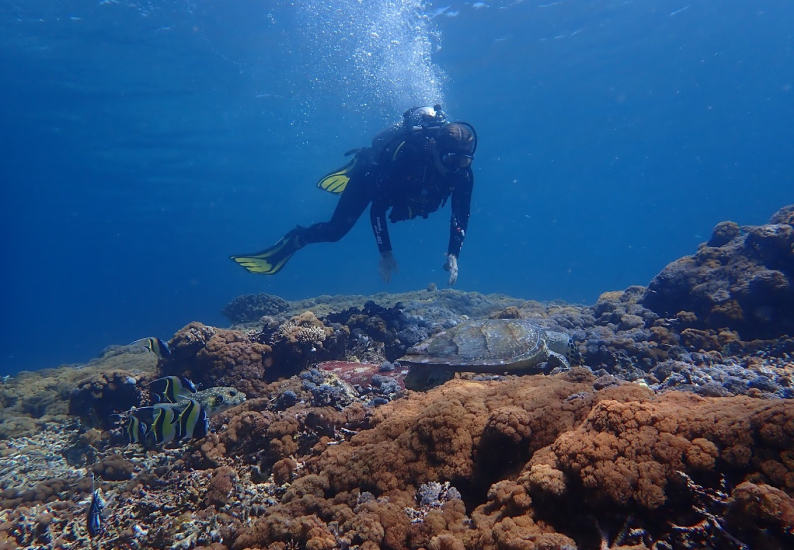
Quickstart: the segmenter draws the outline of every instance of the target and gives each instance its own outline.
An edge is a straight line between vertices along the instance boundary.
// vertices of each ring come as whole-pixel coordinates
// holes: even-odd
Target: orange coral
[[[747,477],[785,489],[787,480],[794,478],[790,450],[794,436],[794,411],[783,402],[762,401],[744,397],[711,399],[673,392],[659,397],[636,383],[593,390],[594,376],[576,368],[560,377],[522,377],[493,382],[454,380],[425,394],[410,394],[407,398],[376,409],[370,419],[372,429],[361,432],[349,441],[328,447],[311,459],[282,499],[278,514],[299,517],[311,516],[340,525],[339,536],[351,544],[389,548],[480,548],[489,549],[575,547],[573,538],[594,536],[595,526],[572,523],[562,511],[573,507],[588,509],[608,500],[636,510],[658,510],[667,504],[670,484],[680,485],[679,472],[712,475],[727,468],[743,471]],[[447,503],[444,511],[430,510],[419,523],[411,523],[403,508],[414,506],[411,496],[422,482],[448,481],[461,490],[472,508],[470,526],[466,528],[464,502]],[[249,533],[248,541],[272,540],[272,527],[259,526]],[[352,496],[365,489],[380,495],[356,504]],[[295,424],[283,418],[272,435],[287,433]],[[784,501],[772,499],[770,506],[786,507]],[[537,505],[550,499],[565,505]],[[292,471],[285,464],[283,478]]]
[[[732,520],[743,525],[747,529],[758,523],[780,532],[794,537],[794,499],[784,491],[765,484],[758,485],[748,482],[744,482],[735,488],[731,495],[731,516]]]
[[[528,481],[530,488],[544,492],[549,484],[559,495],[559,483],[549,483],[537,476],[545,462],[549,471],[563,471],[568,476],[578,479],[595,494],[625,504],[632,500],[649,510],[663,506],[667,497],[665,488],[678,471],[693,473],[715,470],[719,459],[728,466],[750,468],[765,479],[785,485],[786,476],[792,472],[781,459],[780,453],[794,442],[794,408],[785,406],[784,402],[770,403],[743,397],[728,399],[701,398],[671,393],[652,401],[621,403],[613,401],[602,401],[595,406],[585,421],[577,429],[562,435],[551,447],[553,460],[547,455],[539,455],[530,460]],[[750,452],[754,439],[764,439],[765,448]]]
[[[496,433],[510,441],[524,444],[524,455],[553,441],[559,433],[571,427],[586,414],[585,400],[565,401],[568,396],[587,389],[592,385],[545,378],[514,378],[499,383],[456,380],[425,394],[413,394],[409,400],[383,406],[374,411],[371,421],[377,428],[360,434],[347,445],[330,448],[319,458],[308,463],[312,470],[321,470],[328,476],[336,490],[349,490],[356,487],[383,492],[435,480],[467,480],[476,483],[475,462],[494,455],[489,448],[480,448],[482,435],[492,438]],[[514,463],[514,456],[498,456],[498,469]]]
[[[206,504],[220,508],[226,504],[234,488],[237,476],[235,472],[231,467],[225,466],[216,469],[213,473],[205,498]]]
[[[698,517],[698,509],[681,507],[680,496],[698,486],[681,482],[689,476],[712,481],[727,473],[752,483],[734,491],[730,509],[770,526],[771,537],[786,537],[794,467],[794,408],[784,401],[765,401],[746,397],[706,398],[672,392],[658,397],[640,384],[623,383],[596,390],[596,378],[585,369],[575,369],[555,377],[510,377],[497,381],[453,380],[424,394],[416,393],[368,412],[312,408],[298,403],[283,411],[272,411],[269,399],[252,400],[243,405],[224,432],[207,437],[201,448],[207,457],[221,449],[255,463],[286,486],[279,503],[248,527],[236,531],[233,549],[276,547],[280,544],[321,549],[348,545],[389,549],[485,549],[586,547],[610,530],[620,530],[601,510],[624,510],[660,537],[660,527]],[[440,507],[416,511],[421,483],[448,482],[462,494],[463,500],[451,500]],[[347,441],[333,435],[341,426],[363,429]],[[575,520],[583,516],[599,517],[603,525]],[[752,541],[751,526],[742,526],[738,533]],[[670,506],[671,486],[675,486],[679,501]],[[664,540],[676,544],[669,527]]]
[[[234,387],[246,394],[250,398],[262,393],[266,384],[264,377],[265,372],[273,363],[271,346],[257,342],[253,336],[243,332],[209,327],[193,322],[177,332],[171,342],[172,355],[162,363],[160,374],[165,375],[177,374],[188,378],[203,387],[224,386]]]

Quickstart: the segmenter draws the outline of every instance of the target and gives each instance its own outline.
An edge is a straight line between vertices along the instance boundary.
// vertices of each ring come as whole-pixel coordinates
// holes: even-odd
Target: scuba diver
[[[376,134],[371,146],[346,152],[345,156],[355,155],[344,167],[325,176],[317,184],[318,188],[341,195],[331,220],[306,227],[297,226],[270,248],[253,254],[230,256],[233,260],[252,273],[275,274],[281,270],[294,253],[310,243],[336,242],[349,232],[369,204],[371,225],[380,254],[379,271],[384,281],[388,283],[398,267],[393,255],[386,220],[393,223],[419,217],[426,218],[445,204],[451,198],[450,236],[444,267],[449,273],[449,285],[455,285],[458,275],[458,258],[468,225],[473,179],[471,165],[477,145],[477,137],[473,126],[465,122],[449,122],[440,105],[432,107],[415,107],[405,112],[401,121]]]

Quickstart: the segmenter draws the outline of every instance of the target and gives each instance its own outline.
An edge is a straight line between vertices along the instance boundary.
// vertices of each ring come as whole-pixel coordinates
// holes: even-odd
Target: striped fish
[[[140,408],[134,408],[119,415],[124,420],[123,428],[128,437],[130,443],[138,443],[147,448],[150,444],[158,444],[185,439],[205,437],[209,430],[209,417],[245,402],[245,394],[231,387],[214,387],[208,389],[179,396],[177,403],[163,402]],[[168,388],[177,388],[174,383]]]
[[[170,356],[170,350],[167,344],[159,338],[155,337],[148,337],[133,341],[128,345],[132,346],[141,344],[150,352],[156,355],[161,360]]]
[[[152,381],[149,384],[152,402],[157,403],[177,403],[183,398],[189,398],[198,391],[192,381],[186,378],[179,376],[167,376]]]

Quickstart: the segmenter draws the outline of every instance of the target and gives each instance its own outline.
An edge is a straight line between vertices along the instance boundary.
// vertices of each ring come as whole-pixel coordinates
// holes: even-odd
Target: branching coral
[[[325,325],[310,311],[306,311],[285,322],[263,332],[261,336],[262,340],[268,342],[273,347],[274,369],[268,373],[268,380],[272,381],[282,377],[287,377],[297,374],[311,363],[332,359],[339,359],[343,356],[345,343],[349,334],[347,327],[332,328]]]
[[[314,345],[322,343],[326,338],[326,332],[324,328],[317,326],[302,326],[290,321],[281,325],[277,331],[280,337],[294,343]]]
[[[331,336],[334,331],[330,328],[325,326],[310,310],[297,316],[293,317],[288,321],[280,325],[274,336],[274,342],[285,341],[294,344],[299,344],[318,345],[325,341],[327,337]]]

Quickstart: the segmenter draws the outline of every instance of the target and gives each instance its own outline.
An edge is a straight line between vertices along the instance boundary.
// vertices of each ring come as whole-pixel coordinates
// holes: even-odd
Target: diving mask
[[[473,159],[473,155],[461,153],[442,153],[440,157],[441,164],[445,167],[451,169],[461,169],[469,167],[471,164]]]

